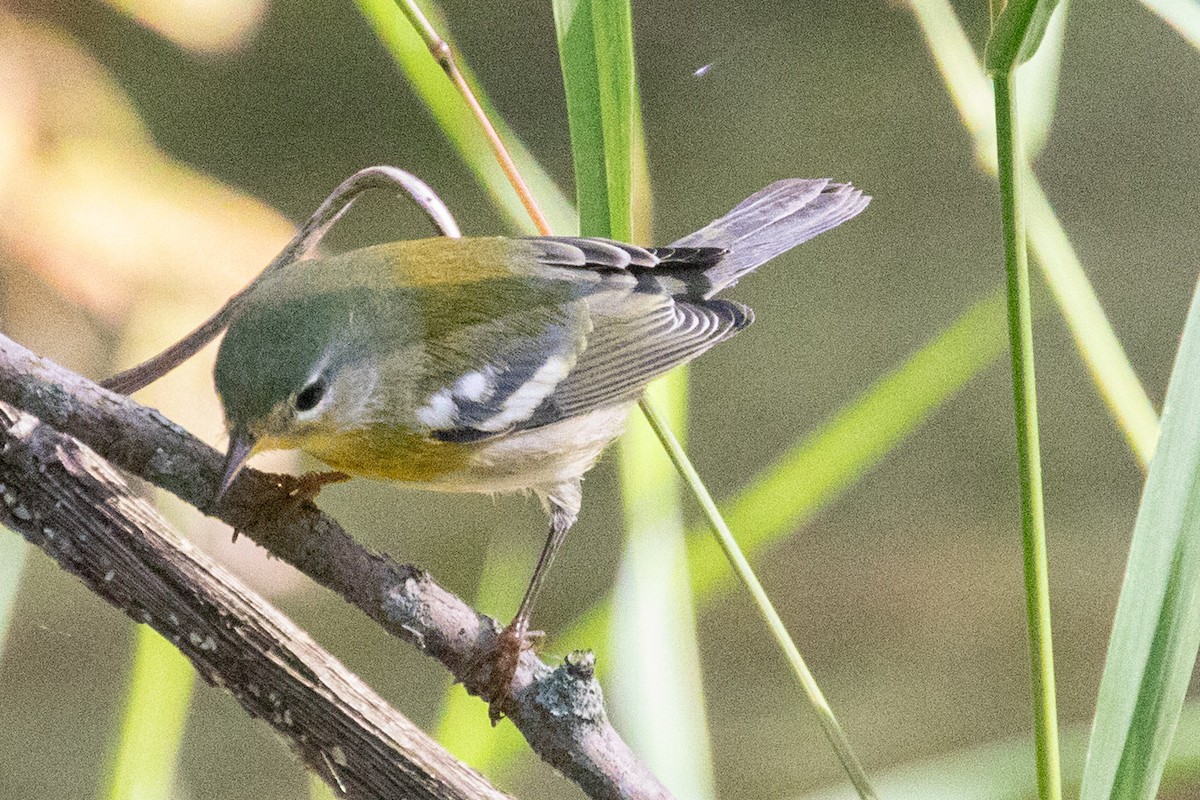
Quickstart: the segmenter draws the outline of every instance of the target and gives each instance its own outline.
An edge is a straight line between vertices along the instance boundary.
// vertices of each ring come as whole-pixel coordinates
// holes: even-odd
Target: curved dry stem
[[[124,394],[130,394],[158,379],[192,356],[214,339],[226,328],[249,292],[271,274],[299,260],[309,257],[332,226],[345,214],[360,195],[374,189],[402,190],[412,198],[444,236],[459,238],[461,233],[456,221],[440,197],[425,183],[410,173],[395,167],[382,165],[363,168],[342,182],[306,221],[288,244],[253,281],[227,301],[215,314],[186,336],[157,355],[100,383],[104,388]]]

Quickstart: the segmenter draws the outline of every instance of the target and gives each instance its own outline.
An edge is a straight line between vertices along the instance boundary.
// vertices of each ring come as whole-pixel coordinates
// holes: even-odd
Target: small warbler
[[[394,242],[303,262],[269,276],[253,288],[225,334],[216,363],[215,380],[231,437],[221,492],[228,488],[250,455],[268,449],[299,448],[342,472],[450,492],[532,491],[550,516],[550,532],[516,616],[498,637],[487,680],[494,717],[512,682],[521,650],[528,645],[530,614],[548,567],[581,508],[581,478],[616,436],[648,382],[738,333],[753,320],[749,307],[714,296],[762,263],[862,212],[870,198],[848,184],[796,179],[780,181],[753,195],[720,219],[665,248],[644,248],[594,237],[440,238]]]

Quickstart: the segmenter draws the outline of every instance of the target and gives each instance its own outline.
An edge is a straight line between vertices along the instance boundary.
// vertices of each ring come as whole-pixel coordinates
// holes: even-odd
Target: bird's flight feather
[[[480,369],[496,369],[498,362],[507,385],[533,380],[541,400],[520,420],[500,405],[488,408],[481,404],[461,417],[464,424],[436,432],[436,436],[458,440],[478,438],[490,431],[529,429],[584,414],[603,406],[636,398],[647,383],[737,333],[754,319],[748,307],[711,297],[769,259],[857,215],[871,199],[849,185],[822,180],[794,180],[778,181],[750,197],[721,218],[666,248],[645,248],[605,239],[577,237],[540,237],[525,239],[540,266],[592,272],[581,310],[587,316],[587,331],[571,352],[556,351],[533,355],[526,361],[498,360]],[[547,377],[545,364],[556,367]],[[547,378],[559,378],[552,386]]]

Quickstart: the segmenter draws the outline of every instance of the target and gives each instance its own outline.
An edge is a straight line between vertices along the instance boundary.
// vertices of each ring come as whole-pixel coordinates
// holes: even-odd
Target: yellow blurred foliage
[[[131,17],[147,28],[170,40],[182,48],[200,53],[211,54],[228,52],[244,46],[258,29],[268,5],[268,0],[161,0],[104,0],[107,4]]]
[[[0,178],[0,245],[74,302],[113,324],[124,318],[141,292],[151,289],[170,295],[224,299],[269,261],[291,234],[291,225],[267,206],[176,163],[158,151],[125,96],[99,65],[62,32],[0,13]]]
[[[72,365],[99,374],[142,360],[184,336],[262,269],[290,238],[294,227],[272,208],[172,160],[159,151],[127,97],[106,71],[69,36],[44,24],[0,11],[0,273],[8,273],[0,303],[5,304],[5,333],[38,337],[37,326],[58,326],[46,340],[66,343],[73,355],[104,350],[78,346],[78,340],[96,336],[96,322],[116,333],[117,350],[93,364]],[[138,396],[209,442],[219,445],[224,434],[220,410],[212,386],[212,346]],[[193,535],[211,541],[228,541],[229,529],[167,498],[163,510]],[[274,585],[291,571],[265,559],[259,549],[244,543],[232,551],[230,563],[238,572],[266,577]],[[295,467],[295,457],[285,456],[272,461],[276,469]],[[54,296],[37,282],[57,293],[62,309],[47,307]]]

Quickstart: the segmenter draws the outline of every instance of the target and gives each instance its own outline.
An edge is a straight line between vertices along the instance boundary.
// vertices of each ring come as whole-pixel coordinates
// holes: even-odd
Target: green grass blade
[[[585,235],[610,237],[627,241],[632,238],[633,123],[636,115],[631,12],[627,0],[554,0],[553,7],[572,145],[581,232]]]
[[[1007,75],[1017,66],[1029,60],[1039,48],[1059,0],[1006,0],[1000,14],[993,20],[992,33],[986,46],[985,59],[988,71],[995,75]]]
[[[1200,3],[1195,0],[1142,0],[1142,4],[1159,17],[1194,47],[1200,49]]]
[[[137,626],[134,662],[123,717],[121,733],[105,797],[109,800],[143,800],[147,798],[169,798],[175,795],[174,781],[183,731],[188,714],[195,674],[192,665],[176,648],[148,626]]]
[[[687,577],[678,481],[645,421],[633,419],[620,447],[620,473],[627,539],[618,581],[617,602],[624,609],[614,617],[609,632],[613,646],[608,658],[612,709],[630,743],[665,784],[681,797],[712,798],[714,790],[695,623]],[[572,144],[581,232],[629,241],[647,238],[649,230],[634,230],[634,197],[649,205],[632,37],[632,12],[628,0],[580,0],[553,4]],[[672,409],[676,428],[685,424],[686,376],[681,370],[653,387],[655,401]],[[638,220],[647,220],[649,208],[638,208]]]
[[[1034,161],[1047,142],[1053,123],[1057,102],[1062,53],[1066,28],[1065,23],[1068,3],[1063,0],[1052,14],[1041,46],[1029,61],[1020,67],[1018,74],[1017,98],[1021,111],[1021,134],[1028,161]]]
[[[1023,179],[1027,195],[1029,244],[1098,390],[1140,464],[1148,464],[1154,450],[1158,427],[1155,411],[1114,332],[1075,251],[1034,175],[1027,172]],[[978,162],[987,173],[996,176],[994,120],[991,89],[948,0],[911,0],[910,4],[965,127],[972,134]]]
[[[635,137],[633,128],[635,119],[640,119],[637,103],[632,27],[632,12],[630,0],[591,0],[593,37],[598,83],[608,208],[607,225],[613,237],[625,241],[633,240],[633,185]],[[567,37],[559,42],[560,59],[564,58],[573,24],[569,19],[564,19]],[[597,217],[591,222],[599,227],[606,221]],[[580,188],[576,191],[599,190],[596,186]],[[556,27],[561,17],[556,13]],[[564,84],[568,81],[564,70]],[[580,150],[573,144],[573,152]]]
[[[394,0],[357,0],[358,6],[392,56],[400,70],[429,110],[461,157],[517,229],[535,234],[531,220],[491,153],[490,146],[462,97],[458,94],[428,50],[417,32],[396,7]],[[571,234],[577,231],[577,219],[571,203],[512,131],[501,120],[474,79],[463,58],[458,57],[458,64],[507,146],[514,160],[555,231],[561,234]],[[439,15],[430,13],[432,4],[425,2],[421,6],[431,18],[437,19]],[[440,35],[448,39],[444,29]]]
[[[5,528],[0,527],[0,656],[2,656],[7,635],[14,609],[16,597],[24,567],[28,549],[25,540],[20,536]]]
[[[676,796],[701,799],[715,797],[715,791],[692,595],[688,576],[680,488],[674,469],[647,421],[634,414],[620,443],[619,471],[627,539],[614,595],[614,612],[604,659],[609,665],[607,693],[612,714],[629,743]],[[651,385],[647,393],[655,407],[668,409],[672,429],[683,430],[686,420],[686,370],[677,370]]]
[[[1161,436],[1144,488],[1102,678],[1081,793],[1082,799],[1154,798],[1200,645],[1200,380],[1200,294],[1194,294],[1166,395]]]
[[[586,235],[612,236],[608,184],[607,153],[605,145],[597,59],[594,43],[592,0],[554,0],[553,8],[571,138],[580,231]]]
[[[1022,540],[1028,629],[1030,649],[1039,796],[1044,800],[1059,800],[1062,794],[1049,588],[1049,578],[1038,419],[1029,273],[1021,177],[1025,171],[1017,121],[1018,112],[1013,91],[1014,77],[1011,71],[995,77],[994,88],[996,113],[998,161],[1007,280],[1008,312],[1022,520]]]

